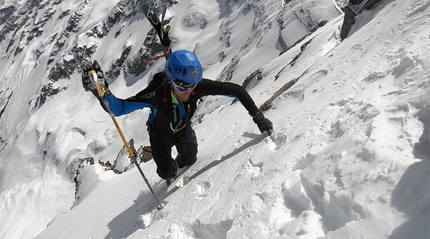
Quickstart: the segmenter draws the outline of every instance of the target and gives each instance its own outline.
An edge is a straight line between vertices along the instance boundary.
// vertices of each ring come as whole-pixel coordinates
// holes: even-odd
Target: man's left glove
[[[97,60],[93,62],[85,60],[84,60],[81,65],[82,69],[83,69],[82,74],[82,82],[84,90],[92,92],[98,99],[100,97],[97,91],[97,89],[93,82],[90,78],[89,74],[91,71],[95,71],[97,75],[99,86],[100,84],[101,90],[101,96],[103,96],[110,93],[109,91],[107,82],[104,79],[104,74]]]
[[[257,113],[253,115],[253,120],[257,125],[260,131],[269,135],[273,132],[273,126],[272,122],[268,119],[264,117],[264,115],[260,112]]]

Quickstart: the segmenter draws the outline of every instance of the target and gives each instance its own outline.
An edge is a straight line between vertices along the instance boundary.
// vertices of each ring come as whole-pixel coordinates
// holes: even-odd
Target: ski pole
[[[165,206],[159,201],[149,182],[142,170],[138,162],[137,161],[137,153],[135,147],[134,149],[134,141],[132,141],[133,143],[129,143],[132,145],[127,144],[124,140],[125,145],[128,145],[128,149],[129,147],[131,151],[130,151],[129,150],[131,160],[134,162],[144,180],[148,186],[152,194],[158,203],[158,205],[157,209],[160,210]],[[121,132],[120,128],[118,132]],[[131,152],[132,152],[132,154],[130,153]]]
[[[137,161],[137,154],[134,149],[133,151],[132,149],[128,143],[115,117],[109,107],[109,106],[103,97],[104,97],[104,93],[105,93],[100,84],[98,81],[98,78],[95,70],[91,70],[88,72],[88,76],[93,82],[96,87],[98,95],[102,100],[100,101],[103,105],[107,112],[110,116],[126,148],[129,153],[131,160],[134,161],[134,162],[138,169],[144,180],[158,204],[157,209],[160,210],[164,207],[160,202],[152,188],[148,180],[144,174]],[[84,70],[87,69],[91,69],[91,66],[87,63],[92,64],[92,63],[88,61],[84,61],[81,66]]]

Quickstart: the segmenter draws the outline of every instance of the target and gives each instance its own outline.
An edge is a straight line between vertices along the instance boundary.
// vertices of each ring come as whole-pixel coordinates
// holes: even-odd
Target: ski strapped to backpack
[[[97,90],[98,97],[102,106],[110,116],[123,142],[129,154],[130,158],[135,164],[144,180],[158,204],[157,209],[160,210],[165,206],[159,201],[150,185],[148,180],[141,169],[137,159],[137,153],[134,147],[129,145],[116,119],[114,115],[110,109],[108,103],[104,97],[105,94],[104,89],[100,83],[97,74],[91,61],[85,60],[81,64],[81,68],[88,73],[88,77],[94,85]]]
[[[161,21],[157,15],[149,5],[144,4],[143,6],[142,4],[142,10],[145,16],[148,20],[157,33],[157,35],[160,41],[163,46],[164,52],[164,54],[157,56],[154,57],[146,61],[146,64],[157,60],[164,57],[164,58],[168,58],[171,52],[171,41],[169,37],[170,26],[168,24],[164,29],[163,25],[164,23],[164,19],[166,12],[166,6],[163,7],[162,17]]]

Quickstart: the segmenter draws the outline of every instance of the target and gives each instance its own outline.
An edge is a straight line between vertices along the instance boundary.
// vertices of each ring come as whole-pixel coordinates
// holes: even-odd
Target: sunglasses
[[[175,88],[176,89],[181,92],[189,92],[193,90],[196,86],[198,84],[188,84],[182,81],[178,80],[174,80],[173,82],[172,80],[172,84]]]

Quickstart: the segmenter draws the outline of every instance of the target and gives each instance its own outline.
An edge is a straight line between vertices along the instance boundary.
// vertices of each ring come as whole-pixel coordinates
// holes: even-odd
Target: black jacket
[[[191,128],[190,121],[196,110],[198,100],[202,97],[210,95],[223,95],[236,97],[248,111],[250,115],[256,115],[259,111],[253,100],[244,88],[237,84],[226,82],[220,82],[207,79],[203,79],[193,90],[188,101],[182,102],[176,99],[171,90],[171,86],[164,73],[160,72],[155,75],[149,86],[134,96],[126,99],[119,99],[111,94],[104,96],[109,104],[111,111],[117,116],[127,114],[135,110],[150,107],[152,111],[147,123],[149,131],[154,134],[160,135],[164,137],[168,140],[172,139],[181,140],[187,140],[192,132]]]

